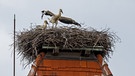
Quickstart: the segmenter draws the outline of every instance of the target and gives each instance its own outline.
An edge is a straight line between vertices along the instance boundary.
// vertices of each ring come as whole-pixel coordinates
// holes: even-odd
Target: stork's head
[[[41,19],[43,19],[44,14],[45,10],[41,11],[42,14]]]
[[[45,11],[46,10],[42,10],[41,13],[44,13]]]
[[[62,9],[59,9],[60,12],[63,13]]]

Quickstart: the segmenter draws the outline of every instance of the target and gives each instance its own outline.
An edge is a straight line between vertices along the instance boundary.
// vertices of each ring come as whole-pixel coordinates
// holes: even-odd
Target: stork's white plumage
[[[50,21],[50,23],[51,21],[53,28],[55,23],[55,28],[57,26],[59,18],[61,17],[61,13],[63,13],[62,9],[59,9],[59,11],[58,15],[53,15]]]
[[[43,25],[39,25],[35,27],[42,30],[45,30],[47,28],[47,24],[48,24],[47,20],[44,20],[44,21]]]
[[[47,27],[47,23],[48,24],[47,20],[44,20],[43,29],[44,31]]]

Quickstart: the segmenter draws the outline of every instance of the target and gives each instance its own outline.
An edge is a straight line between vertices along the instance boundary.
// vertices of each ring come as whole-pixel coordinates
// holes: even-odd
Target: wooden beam
[[[54,49],[67,50],[81,50],[94,51],[103,51],[104,47],[102,46],[98,46],[92,47],[92,46],[85,48],[66,48],[54,47],[46,46],[42,46],[42,49]]]

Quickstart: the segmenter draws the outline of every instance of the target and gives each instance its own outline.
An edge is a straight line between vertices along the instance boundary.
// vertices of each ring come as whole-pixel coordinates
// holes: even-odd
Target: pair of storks
[[[58,20],[63,23],[68,24],[73,24],[81,27],[81,25],[79,23],[74,20],[70,18],[61,16],[61,13],[63,13],[62,9],[59,9],[59,13],[60,14],[56,15],[50,11],[49,10],[45,11],[46,10],[41,11],[42,13],[41,19],[43,19],[43,16],[46,15],[52,17],[52,18],[48,20],[53,24],[53,27],[55,22],[55,28],[58,22]],[[46,19],[44,23],[47,24],[48,24],[46,21]]]

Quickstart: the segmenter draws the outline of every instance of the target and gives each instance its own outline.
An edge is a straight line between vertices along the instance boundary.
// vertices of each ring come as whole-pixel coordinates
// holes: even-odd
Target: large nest
[[[22,60],[26,59],[27,60],[27,64],[31,63],[36,57],[38,53],[39,53],[42,48],[42,45],[58,47],[63,48],[85,48],[92,46],[103,46],[105,51],[105,52],[101,54],[105,57],[110,57],[109,55],[112,51],[113,53],[112,47],[114,47],[114,44],[118,38],[115,34],[116,33],[109,32],[108,29],[102,30],[103,31],[98,31],[92,28],[86,28],[88,29],[83,28],[67,27],[60,27],[58,28],[53,28],[55,29],[50,28],[50,29],[43,30],[36,28],[32,28],[23,30],[22,32],[18,32],[16,36],[16,42],[18,53],[18,54],[22,56]]]

